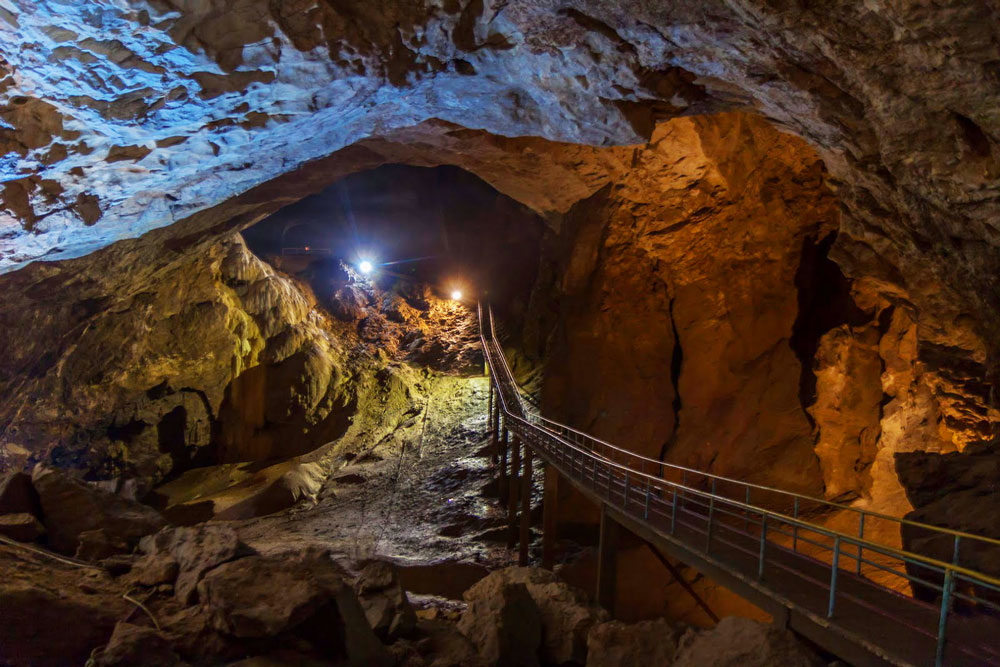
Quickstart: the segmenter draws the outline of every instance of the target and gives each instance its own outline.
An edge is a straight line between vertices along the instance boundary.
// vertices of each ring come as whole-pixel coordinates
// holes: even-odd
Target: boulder
[[[104,545],[110,545],[130,547],[143,536],[156,532],[167,524],[164,518],[152,508],[92,487],[59,470],[39,464],[33,471],[32,483],[38,494],[50,546],[56,551],[74,555],[81,541],[81,534],[88,531],[102,530],[104,535],[87,535],[88,545],[99,541]]]
[[[23,472],[12,472],[0,476],[0,515],[9,514],[31,514],[39,518],[41,517],[41,510],[37,493],[32,485],[31,476]]]
[[[401,585],[394,565],[385,561],[375,561],[366,563],[354,587],[367,619],[372,628],[379,637],[385,639],[395,639],[412,635],[417,621],[415,613]]]
[[[600,623],[591,627],[587,637],[587,650],[586,663],[587,667],[617,667],[621,665],[647,665],[651,667],[673,664],[680,634],[666,619],[654,619],[631,624],[615,621]]]
[[[205,574],[198,587],[202,610],[207,614],[213,627],[225,635],[246,640],[274,637],[288,633],[309,641],[326,655],[344,655],[352,664],[369,666],[392,665],[391,658],[370,627],[355,593],[347,583],[345,573],[335,565],[325,550],[311,548],[304,551],[264,556],[250,556],[224,563]]]
[[[418,656],[427,667],[486,667],[486,663],[479,654],[474,644],[456,628],[455,624],[444,620],[420,620],[418,631],[422,638],[415,645],[412,652],[403,655],[400,664],[410,664],[406,661],[415,662],[414,656]]]
[[[471,588],[467,593],[478,596],[477,587],[482,587],[484,592],[502,584],[523,583],[539,610],[542,626],[542,640],[541,657],[546,663],[559,664],[572,661],[582,663],[586,660],[588,633],[595,624],[609,620],[608,612],[592,602],[588,594],[563,582],[553,573],[545,569],[529,567],[510,567],[492,573]]]
[[[148,586],[164,583],[175,583],[175,597],[183,604],[191,604],[194,600],[198,584],[205,572],[223,563],[251,552],[249,548],[241,542],[235,530],[230,526],[223,524],[204,524],[194,527],[170,527],[142,539],[138,545],[145,555],[134,567],[129,577],[137,583]]]
[[[83,531],[78,535],[78,544],[74,556],[79,559],[91,561],[103,560],[117,554],[124,554],[131,551],[134,540],[120,534],[100,528]]]
[[[74,580],[60,573],[61,590],[46,589],[32,580],[0,582],[0,663],[7,665],[30,665],[34,667],[84,665],[92,650],[107,641],[122,608],[106,604],[105,598],[80,594]]]
[[[332,314],[339,319],[346,322],[355,322],[361,320],[365,315],[369,300],[368,296],[362,288],[356,285],[347,285],[337,290],[330,299],[328,304]]]
[[[509,583],[502,578],[490,575],[466,591],[464,598],[468,604],[459,621],[458,629],[470,639],[488,665],[502,667],[532,667],[540,664],[538,655],[542,637],[542,619],[539,609],[524,583]]]
[[[741,617],[725,617],[711,630],[688,634],[681,639],[674,663],[675,667],[770,667],[774,665],[785,667],[818,667],[824,664],[814,652],[806,646],[789,631],[777,628],[772,625]]]
[[[120,621],[115,627],[108,644],[94,655],[92,663],[95,667],[123,667],[137,665],[145,667],[179,667],[187,664],[177,655],[168,639],[160,632],[150,627],[136,625]]]
[[[0,534],[21,542],[35,542],[45,533],[45,529],[37,517],[29,513],[16,513],[12,514],[0,514]]]

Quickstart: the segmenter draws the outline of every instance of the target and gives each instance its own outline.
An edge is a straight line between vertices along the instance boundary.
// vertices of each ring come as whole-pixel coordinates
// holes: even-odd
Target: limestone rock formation
[[[203,524],[192,528],[166,528],[141,540],[138,548],[146,555],[135,564],[128,577],[146,586],[167,583],[173,584],[175,596],[182,604],[191,604],[195,599],[196,587],[205,573],[221,564],[247,554],[249,550],[239,539],[237,534],[231,527],[224,525]]]
[[[468,605],[458,624],[459,630],[474,643],[487,665],[502,667],[533,667],[539,665],[538,651],[542,640],[542,621],[540,612],[525,584],[504,581],[502,577],[492,578],[488,576],[468,590],[463,596]]]
[[[721,620],[715,628],[682,638],[674,664],[678,667],[763,667],[773,665],[787,665],[791,667],[818,667],[824,663],[815,653],[801,642],[789,631],[776,628],[767,624],[738,617],[728,617]]]
[[[994,215],[996,107],[994,8],[979,2],[940,7],[931,3],[825,3],[811,7],[754,0],[742,3],[602,4],[583,0],[559,6],[525,0],[501,5],[473,2],[298,7],[295,3],[249,0],[223,12],[209,5],[181,8],[155,3],[92,14],[86,2],[66,8],[13,2],[4,9],[3,24],[4,265],[11,268],[33,259],[74,256],[206,210],[247,189],[360,140],[435,117],[507,136],[529,135],[588,144],[631,143],[647,136],[657,118],[736,107],[757,111],[816,145],[839,184],[845,212],[835,254],[853,277],[869,276],[884,294],[914,303],[931,330],[953,327],[994,334],[997,266],[990,221]],[[959,356],[975,356],[984,348],[964,347]],[[360,148],[353,159],[370,159]]]
[[[395,566],[385,561],[376,560],[366,564],[361,571],[355,584],[355,589],[369,624],[380,638],[394,640],[399,638],[412,636],[416,628],[417,618],[400,583]]]
[[[127,551],[144,536],[155,532],[166,525],[166,521],[153,509],[88,485],[56,469],[40,465],[35,468],[32,477],[33,485],[38,494],[50,546],[57,551],[93,559],[102,558],[117,552]]]
[[[169,640],[154,628],[139,626],[120,621],[115,627],[107,645],[93,656],[94,664],[100,667],[125,667],[129,665],[142,665],[152,667],[178,667],[188,664],[179,657],[170,645]]]
[[[596,604],[582,591],[566,584],[550,571],[534,567],[509,567],[490,574],[469,590],[467,599],[477,599],[489,595],[499,587],[522,583],[537,607],[541,618],[542,638],[540,656],[545,664],[562,664],[572,662],[584,662],[587,650],[587,637],[591,627],[608,619],[608,613]]]
[[[362,608],[344,577],[324,550],[307,550],[302,552],[268,556],[250,556],[220,565],[208,572],[198,585],[199,596],[217,630],[237,638],[272,637],[286,631],[301,632],[335,656],[338,652],[354,664],[391,665],[391,659],[367,622]]]
[[[0,617],[0,654],[4,662],[17,665],[25,664],[55,667],[68,664],[85,664],[92,650],[106,642],[117,622],[131,611],[131,605],[121,598],[121,593],[112,578],[99,568],[79,568],[18,548],[0,545]]]
[[[45,534],[45,528],[35,515],[27,513],[0,514],[0,535],[22,542],[35,542]]]
[[[586,667],[614,667],[620,665],[645,664],[650,665],[673,665],[678,642],[682,633],[663,618],[628,624],[618,621],[610,621],[596,625],[587,634]]]
[[[799,302],[815,295],[798,293],[804,250],[836,229],[836,207],[819,157],[803,142],[777,132],[761,120],[736,114],[674,121],[658,126],[648,147],[633,150],[632,169],[570,212],[561,249],[555,255],[559,292],[538,303],[539,310],[558,307],[543,389],[543,406],[553,417],[648,456],[722,474],[813,493],[822,492],[822,479],[814,448],[814,434],[799,393],[803,368],[791,345],[799,320]]]

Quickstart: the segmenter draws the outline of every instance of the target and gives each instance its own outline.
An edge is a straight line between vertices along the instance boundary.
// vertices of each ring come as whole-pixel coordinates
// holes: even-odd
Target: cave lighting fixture
[[[462,290],[457,289],[453,289],[450,295],[452,300],[457,301],[461,300],[463,296]]]
[[[374,270],[374,266],[372,262],[368,260],[361,260],[358,265],[359,271],[364,275],[371,275]]]

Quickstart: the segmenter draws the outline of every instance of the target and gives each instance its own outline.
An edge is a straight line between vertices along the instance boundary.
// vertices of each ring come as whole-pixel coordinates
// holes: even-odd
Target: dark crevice
[[[978,124],[971,119],[959,113],[954,113],[954,116],[962,132],[962,137],[971,154],[981,158],[987,158],[991,156],[991,142],[988,136]]]
[[[798,299],[798,313],[789,343],[801,364],[799,394],[800,402],[804,410],[815,402],[817,381],[813,368],[813,363],[822,335],[844,323],[855,327],[871,321],[871,315],[858,307],[851,297],[851,282],[828,256],[836,237],[836,232],[832,232],[817,242],[816,237],[807,237],[803,243],[800,264],[795,277]],[[811,415],[805,411],[811,426],[816,427]]]
[[[663,444],[658,458],[662,461],[666,459],[667,452],[676,441],[679,427],[680,412],[682,407],[682,401],[679,383],[683,361],[683,350],[680,340],[674,312],[675,299],[670,298],[668,309],[674,343],[671,355],[670,376],[674,395],[671,404],[673,416],[673,431],[669,439]]]

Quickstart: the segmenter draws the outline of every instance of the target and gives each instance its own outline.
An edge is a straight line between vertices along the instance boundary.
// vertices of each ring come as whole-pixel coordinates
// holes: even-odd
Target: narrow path
[[[424,385],[429,401],[408,427],[388,436],[373,449],[338,469],[326,482],[316,505],[296,507],[281,513],[237,523],[238,531],[246,543],[263,552],[287,548],[291,544],[321,544],[341,555],[345,563],[376,557],[392,560],[402,567],[402,577],[416,592],[458,597],[467,581],[470,585],[489,570],[512,563],[502,528],[504,515],[491,492],[493,473],[487,451],[487,378],[430,375]]]

